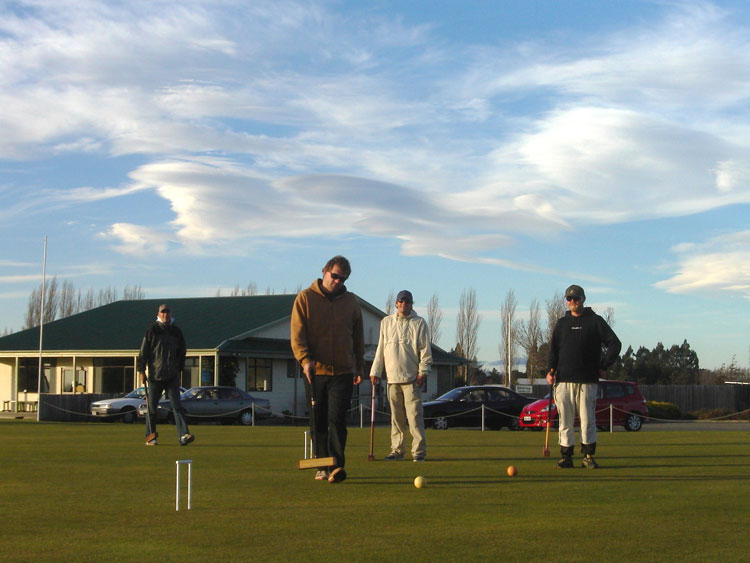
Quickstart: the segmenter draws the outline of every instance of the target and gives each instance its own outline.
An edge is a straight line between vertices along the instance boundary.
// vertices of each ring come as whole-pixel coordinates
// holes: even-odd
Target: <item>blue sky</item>
[[[543,304],[571,283],[582,284],[594,309],[614,308],[615,329],[626,347],[691,343],[705,368],[750,360],[750,7],[746,2],[514,2],[131,1],[37,1],[0,3],[0,328],[20,329],[29,294],[40,283],[43,239],[48,236],[47,273],[82,289],[141,285],[147,297],[208,296],[253,282],[262,291],[293,292],[310,284],[330,255],[345,254],[354,266],[348,288],[382,309],[390,290],[412,289],[418,312],[437,293],[444,316],[440,344],[448,350],[455,345],[455,318],[461,291],[474,288],[480,310],[479,360],[497,361],[501,303],[509,289],[515,291],[521,320],[534,297]]]

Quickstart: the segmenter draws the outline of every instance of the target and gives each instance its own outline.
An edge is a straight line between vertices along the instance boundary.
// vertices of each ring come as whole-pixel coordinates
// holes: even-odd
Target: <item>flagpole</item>
[[[45,312],[45,290],[46,270],[47,236],[44,237],[43,256],[43,265],[41,291],[40,314],[39,349],[38,387],[37,392],[38,397],[37,404],[37,421],[40,421],[41,403],[41,385],[43,366],[43,331]]]

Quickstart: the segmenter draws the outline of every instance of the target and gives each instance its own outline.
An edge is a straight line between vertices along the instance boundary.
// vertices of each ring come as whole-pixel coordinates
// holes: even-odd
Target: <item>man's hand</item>
[[[370,376],[370,381],[372,385],[376,385],[380,382],[380,378],[377,376]]]
[[[418,374],[416,378],[416,385],[421,388],[426,380],[426,375],[422,374]]]
[[[312,385],[312,379],[315,374],[315,361],[309,360],[303,367],[303,372],[309,384]]]
[[[549,385],[554,385],[556,378],[556,373],[555,369],[550,369],[546,376],[546,379]]]
[[[353,381],[354,385],[359,385],[362,381],[362,377],[359,375],[357,375],[354,379]]]

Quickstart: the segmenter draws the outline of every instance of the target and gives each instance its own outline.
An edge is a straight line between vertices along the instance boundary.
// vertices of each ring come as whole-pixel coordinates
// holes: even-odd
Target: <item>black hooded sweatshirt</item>
[[[556,370],[557,381],[577,383],[598,383],[600,369],[606,369],[615,362],[621,349],[621,343],[606,321],[589,307],[585,307],[581,316],[573,316],[570,311],[556,322],[551,341],[548,368]],[[606,346],[606,354],[602,353],[602,348]]]

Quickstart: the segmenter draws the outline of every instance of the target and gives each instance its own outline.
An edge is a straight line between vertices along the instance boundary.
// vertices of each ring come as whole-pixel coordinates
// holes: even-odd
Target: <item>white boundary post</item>
[[[613,405],[611,402],[609,406],[610,414],[610,433],[613,433]]]
[[[192,460],[176,460],[176,501],[175,510],[180,511],[180,466],[184,464],[187,465],[187,509],[191,510],[192,476]]]
[[[485,405],[484,402],[481,406],[481,427],[483,433],[485,430]]]

